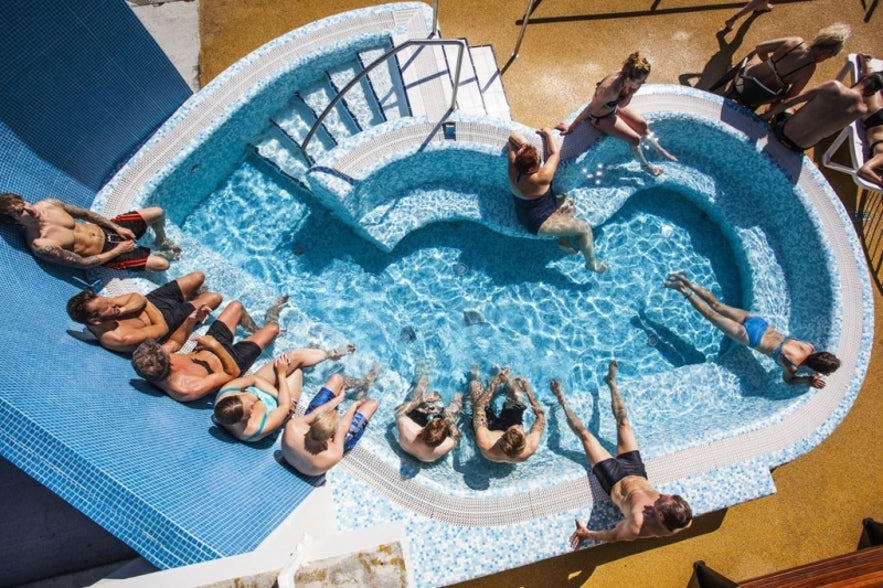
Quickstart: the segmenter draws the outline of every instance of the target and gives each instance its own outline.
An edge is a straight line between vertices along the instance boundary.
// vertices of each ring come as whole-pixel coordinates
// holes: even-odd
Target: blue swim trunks
[[[362,413],[356,412],[345,438],[344,443],[344,452],[350,451],[358,442],[364,433],[369,421]],[[324,386],[311,401],[306,410],[305,414],[309,414],[322,405],[332,400],[335,396],[333,392]]]
[[[750,316],[742,323],[748,337],[748,344],[750,348],[755,348],[760,344],[765,333],[768,327],[768,322],[763,318],[756,316]]]
[[[320,390],[310,402],[306,410],[305,414],[309,414],[322,405],[332,400],[335,396],[333,392],[326,387],[322,387]]]

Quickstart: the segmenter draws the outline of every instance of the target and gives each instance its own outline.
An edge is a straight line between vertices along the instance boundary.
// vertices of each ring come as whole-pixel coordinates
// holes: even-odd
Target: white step
[[[392,120],[411,115],[404,89],[401,83],[400,76],[395,58],[387,58],[387,62],[376,67],[367,74],[374,95],[384,114],[385,120]],[[369,50],[360,52],[359,57],[363,69],[374,61],[384,55],[392,46]]]
[[[300,147],[278,127],[272,125],[269,130],[258,140],[252,144],[258,156],[275,168],[279,173],[295,182],[306,190],[311,190],[306,180],[306,176],[309,166],[302,154]]]
[[[361,131],[386,121],[384,114],[373,93],[368,77],[363,77],[360,82],[355,85],[344,95],[343,100],[349,112],[353,115]],[[363,71],[361,63],[355,58],[328,70],[329,77],[334,91],[338,93],[359,74]]]
[[[456,104],[458,110],[478,114],[486,114],[481,92],[470,54],[468,44],[463,53]],[[446,44],[443,48],[448,66],[451,83],[453,88],[460,46]]]
[[[481,91],[485,108],[488,115],[508,120],[512,120],[510,109],[493,49],[490,45],[469,47],[479,86]]]
[[[295,94],[290,101],[286,109],[282,110],[272,117],[271,121],[276,125],[293,141],[298,145],[302,145],[303,141],[310,129],[317,119],[315,113],[303,100],[299,94]],[[335,147],[336,142],[322,125],[308,146],[309,155],[315,159]]]
[[[347,109],[345,104],[341,101],[336,104],[323,121],[323,125],[334,139],[335,143],[339,143],[345,139],[356,134],[361,130],[354,117]],[[304,102],[313,112],[316,117],[320,115],[337,95],[328,78],[324,78],[320,81],[301,91],[300,94]]]
[[[437,45],[420,45],[401,50],[397,55],[400,70],[412,116],[426,116],[431,120],[440,120],[449,110],[452,87],[443,48]]]

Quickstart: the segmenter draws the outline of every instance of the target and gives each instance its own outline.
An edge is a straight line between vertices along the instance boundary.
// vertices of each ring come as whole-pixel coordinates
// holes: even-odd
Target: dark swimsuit
[[[865,131],[867,132],[876,127],[883,125],[883,109],[880,109],[867,118],[864,122]],[[875,152],[875,149],[878,145],[883,144],[883,139],[871,143],[868,149],[870,155],[873,156]]]
[[[122,253],[103,265],[108,268],[124,270],[144,271],[151,251],[148,247],[136,246],[130,251]],[[125,213],[110,220],[115,223],[132,231],[138,239],[147,231],[147,224],[139,213],[134,211]],[[101,253],[109,251],[118,245],[123,239],[117,233],[102,227],[105,237],[105,242]]]
[[[608,458],[597,463],[592,469],[593,473],[606,493],[610,495],[613,487],[626,476],[633,475],[647,479],[647,473],[643,462],[638,450],[623,453],[614,458]]]
[[[776,137],[781,144],[790,150],[800,153],[802,153],[811,147],[811,146],[804,147],[797,144],[785,135],[784,130],[785,125],[792,115],[788,113],[784,112],[776,116],[772,122],[772,128],[774,136]]]
[[[519,222],[533,234],[537,234],[542,225],[557,209],[557,199],[550,185],[549,189],[546,194],[537,198],[529,200],[513,195],[516,213]],[[515,181],[516,185],[520,180],[523,175],[519,172]]]
[[[748,66],[743,67],[739,72],[739,79],[741,83],[741,89],[734,85],[730,98],[751,109],[755,109],[764,104],[770,103],[780,98],[791,84],[785,83],[785,78],[810,65],[815,65],[814,61],[802,65],[784,74],[780,74],[776,67],[777,63],[786,57],[792,52],[805,44],[801,42],[790,49],[777,61],[771,57],[767,62],[780,85],[781,89],[777,91],[772,90],[754,77],[743,75]]]

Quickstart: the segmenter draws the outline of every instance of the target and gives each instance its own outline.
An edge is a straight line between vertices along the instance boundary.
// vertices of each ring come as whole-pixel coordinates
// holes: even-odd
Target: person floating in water
[[[237,439],[246,442],[255,442],[277,431],[294,411],[300,398],[303,384],[303,369],[311,367],[326,360],[336,360],[355,351],[355,346],[350,344],[337,349],[324,350],[316,348],[299,349],[287,352],[261,367],[253,374],[233,379],[220,390],[215,400],[213,417],[215,421]]]
[[[169,268],[169,259],[177,259],[181,250],[167,238],[164,228],[164,212],[162,208],[152,207],[130,212],[108,219],[90,210],[74,206],[55,199],[44,199],[30,205],[16,194],[2,193],[0,197],[0,222],[24,226],[27,243],[35,256],[45,261],[76,268],[103,266],[115,269],[164,271]],[[149,248],[138,246],[136,242],[146,231],[149,226],[155,231],[155,246],[163,248],[158,252],[152,252]]]
[[[595,272],[605,272],[607,265],[595,259],[592,229],[588,223],[575,217],[573,202],[566,196],[557,196],[553,191],[552,182],[560,160],[559,148],[551,130],[544,128],[538,132],[543,139],[546,156],[545,164],[541,160],[537,149],[518,133],[511,133],[508,144],[508,175],[517,216],[521,224],[534,234],[559,237],[559,245],[570,253],[583,253],[586,268]],[[575,237],[577,248],[571,246],[569,237]]]
[[[577,549],[583,541],[619,542],[642,538],[671,536],[690,526],[692,522],[692,510],[688,503],[679,495],[662,494],[655,490],[648,481],[646,472],[625,406],[618,390],[617,379],[618,364],[615,360],[610,362],[605,380],[611,392],[613,414],[617,424],[617,436],[616,457],[612,456],[583,424],[569,406],[560,384],[557,380],[552,380],[550,387],[564,411],[568,425],[581,441],[593,473],[613,503],[622,513],[624,518],[611,529],[598,531],[587,529],[577,518],[576,529],[570,537],[571,548]]]
[[[662,174],[662,169],[652,165],[647,161],[641,148],[641,140],[647,141],[660,156],[672,161],[678,160],[661,146],[650,129],[648,122],[637,112],[629,107],[630,101],[634,95],[646,81],[651,69],[650,63],[636,51],[626,59],[620,71],[609,74],[596,84],[596,89],[592,100],[575,118],[571,123],[561,122],[555,127],[563,134],[568,134],[574,131],[584,120],[603,133],[620,139],[629,143],[633,152],[644,170],[656,176]]]
[[[211,292],[199,292],[204,283],[204,273],[192,272],[153,290],[146,295],[134,292],[110,298],[85,290],[74,296],[67,302],[67,311],[72,320],[85,325],[104,348],[121,353],[130,353],[140,344],[149,339],[163,341],[169,333],[183,327],[187,338],[196,325],[204,320],[212,310],[216,309],[222,301],[222,295]]]
[[[473,378],[470,384],[470,391],[473,414],[473,425],[476,443],[483,456],[490,461],[505,463],[523,463],[537,451],[546,423],[544,412],[537,401],[529,384],[524,378],[517,377],[510,381],[509,376],[509,368],[502,368],[483,391],[481,384],[481,378],[477,366],[473,366]],[[528,399],[535,416],[535,420],[528,434],[524,434],[523,417],[525,411],[524,394]],[[502,410],[497,414],[491,406],[495,393],[500,386],[505,386],[507,396]]]
[[[317,476],[325,473],[338,463],[359,441],[379,405],[377,400],[364,397],[379,372],[379,365],[375,365],[362,380],[348,380],[339,374],[332,375],[309,404],[304,415],[290,419],[283,430],[282,448],[284,460],[299,472],[308,476]],[[336,408],[344,399],[344,390],[353,387],[357,389],[356,399],[340,418]]]
[[[265,324],[259,329],[239,301],[231,301],[212,324],[205,335],[196,338],[196,350],[190,353],[177,353],[187,342],[189,334],[183,327],[177,330],[162,344],[152,339],[143,342],[133,352],[131,363],[137,374],[164,391],[171,397],[180,402],[190,402],[217,391],[220,387],[247,371],[263,351],[279,334],[278,316],[283,305],[287,302],[288,296],[282,296],[267,312]],[[239,324],[252,333],[245,340],[234,343],[234,333]]]
[[[758,351],[770,357],[781,367],[783,380],[790,384],[807,384],[816,388],[825,388],[825,381],[820,374],[828,375],[840,368],[840,360],[830,352],[816,352],[812,344],[796,339],[788,337],[769,326],[767,321],[744,310],[723,304],[708,290],[694,283],[679,273],[673,273],[668,276],[665,287],[680,292],[700,314],[731,339]],[[802,366],[816,373],[801,376],[795,375]]]
[[[407,453],[423,462],[429,463],[438,460],[459,444],[461,436],[457,423],[462,406],[462,394],[456,394],[446,408],[438,406],[441,400],[439,392],[426,393],[430,382],[425,371],[417,377],[409,398],[395,409],[395,414],[400,447]]]

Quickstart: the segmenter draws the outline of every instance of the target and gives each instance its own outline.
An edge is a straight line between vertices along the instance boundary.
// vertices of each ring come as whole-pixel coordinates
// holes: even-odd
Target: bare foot
[[[379,363],[375,363],[371,368],[367,374],[357,381],[357,385],[355,386],[357,399],[361,399],[366,395],[369,388],[376,379],[379,374],[381,367]]]
[[[356,346],[352,343],[348,343],[335,348],[326,350],[329,359],[336,361],[347,355],[353,354],[356,350]]]
[[[608,269],[608,265],[605,263],[597,261],[586,262],[585,267],[591,271],[598,273],[603,273]]]
[[[277,299],[271,307],[267,311],[265,315],[265,323],[272,323],[279,324],[279,317],[281,310],[285,305],[289,299],[289,295],[287,294]]]
[[[564,398],[564,394],[560,384],[557,379],[553,379],[550,383],[550,389],[559,401],[562,402]]]
[[[658,176],[662,174],[663,170],[659,167],[648,164],[642,164],[642,168],[649,173],[654,176]]]
[[[725,32],[733,31],[732,30],[734,26],[735,22],[735,20],[734,19],[727,19],[725,22],[724,27],[721,29]]]
[[[176,260],[180,258],[182,250],[182,248],[167,238],[163,240],[156,240],[155,245],[161,249],[163,253],[168,255],[170,260]]]
[[[763,8],[752,11],[756,14],[761,14],[771,12],[773,9],[773,5],[768,3],[766,8]]]
[[[608,367],[608,372],[604,379],[605,383],[609,385],[612,383],[615,384],[618,371],[618,363],[616,360],[612,360]]]

